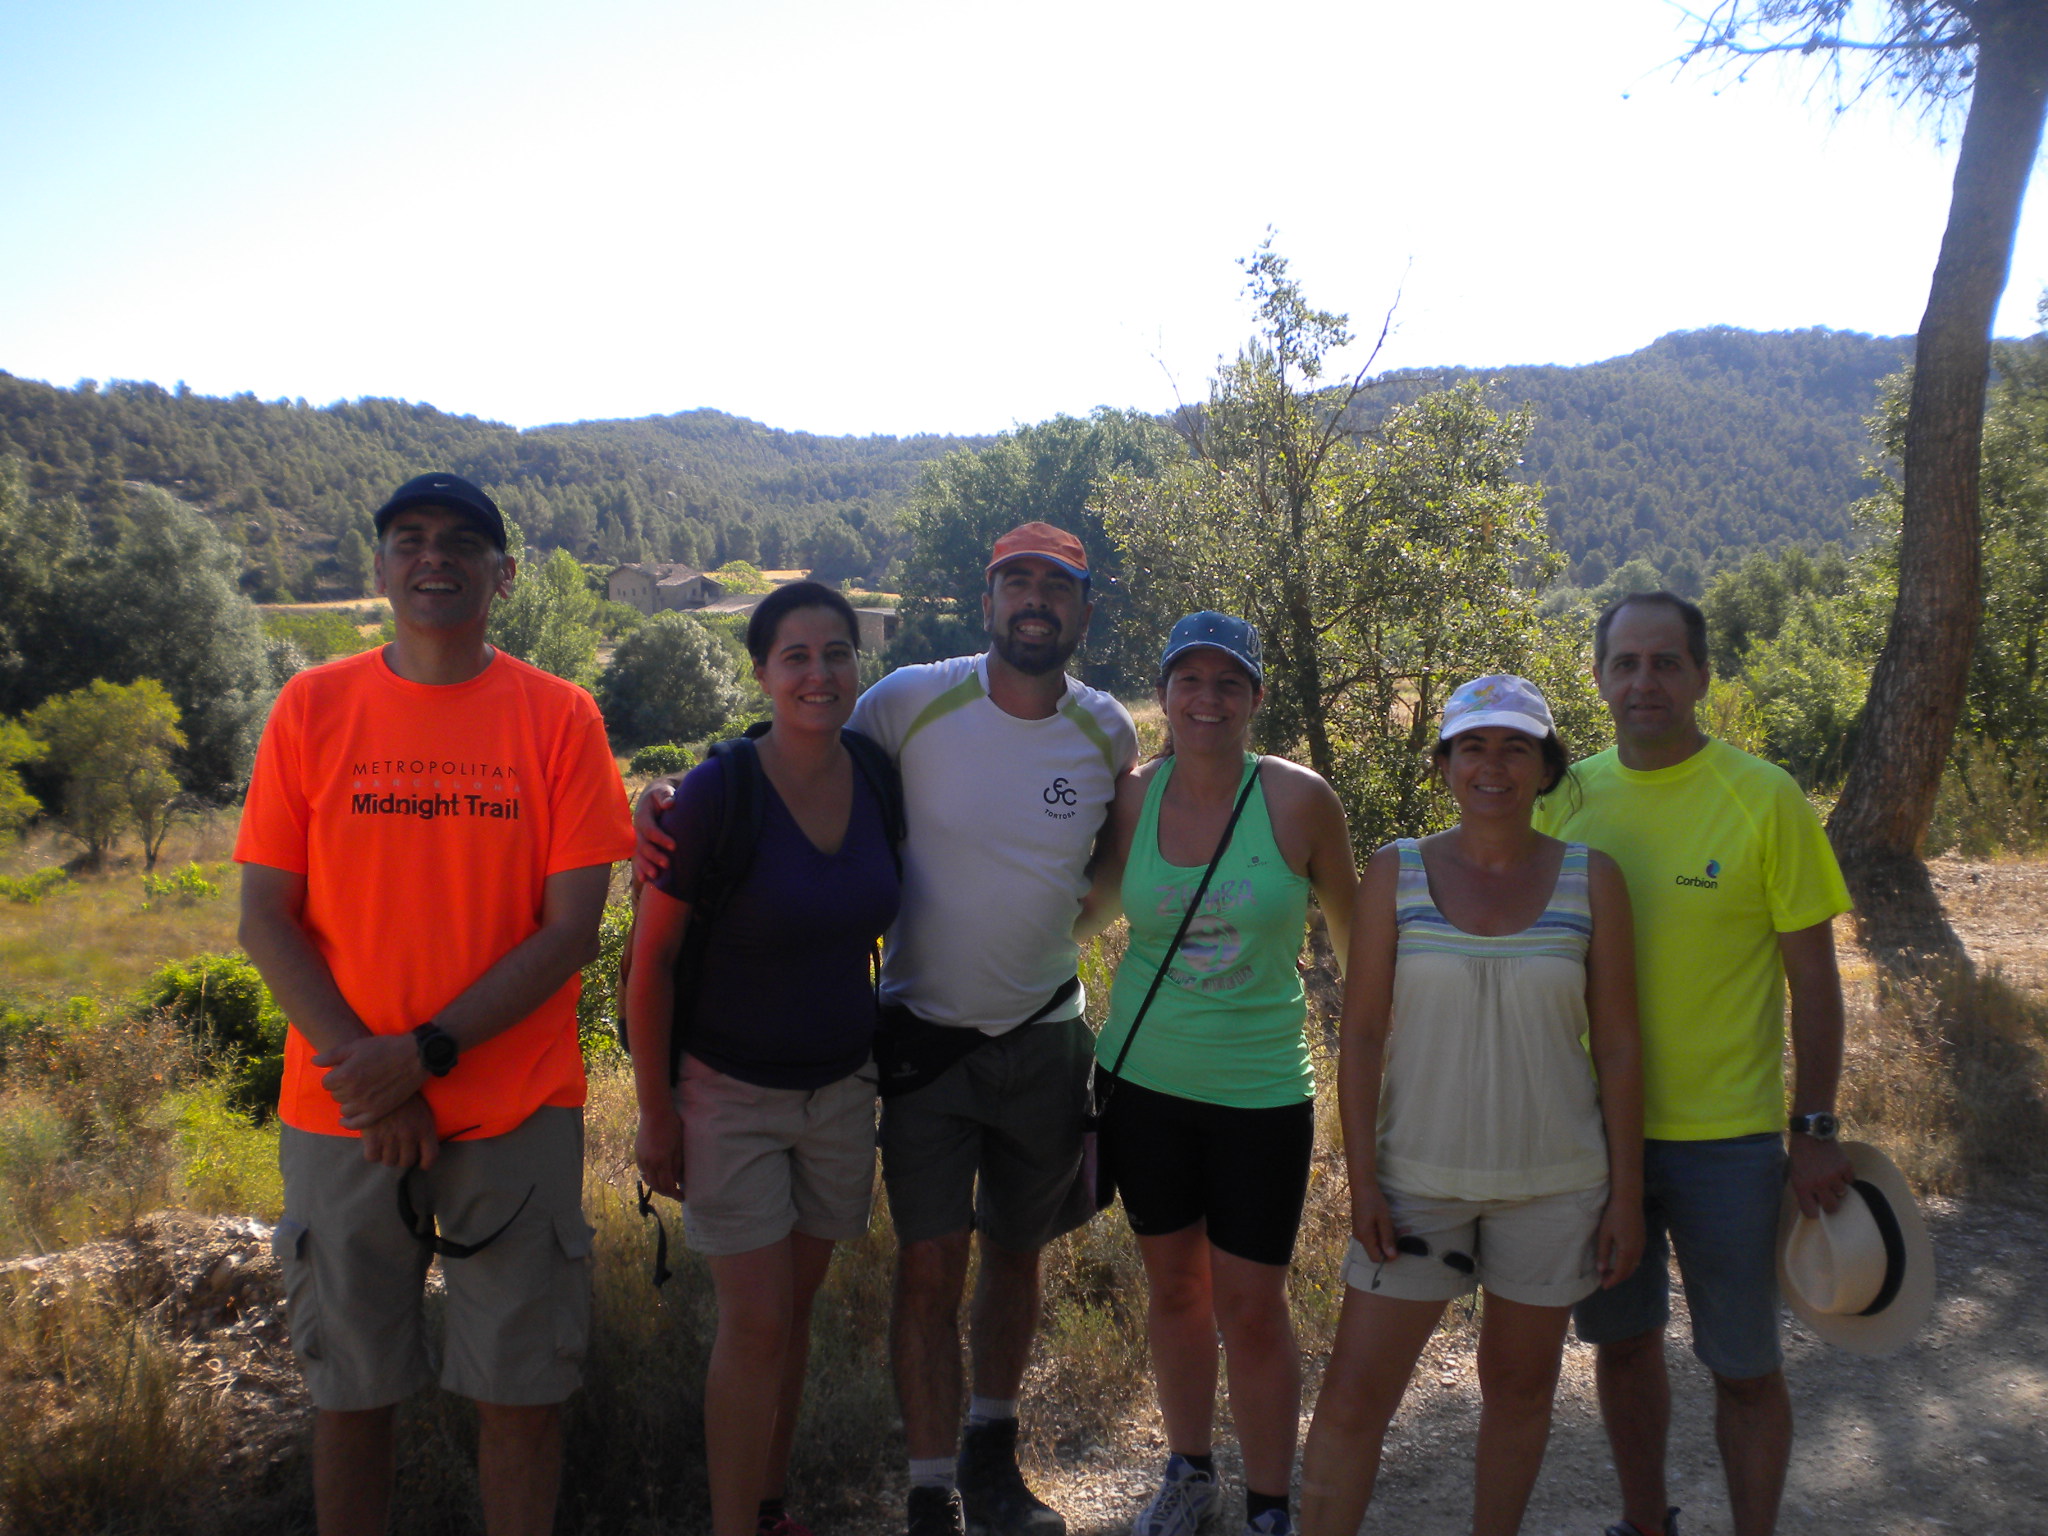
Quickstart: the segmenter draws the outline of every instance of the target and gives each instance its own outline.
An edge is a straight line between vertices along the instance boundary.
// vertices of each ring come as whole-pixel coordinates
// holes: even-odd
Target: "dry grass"
[[[33,930],[55,950],[83,944],[91,954],[55,958],[44,1002],[13,1014],[0,1046],[0,1255],[64,1246],[122,1229],[151,1208],[276,1214],[275,1132],[237,1117],[187,1041],[167,1022],[70,996],[128,996],[166,958],[231,946],[232,899],[199,914],[141,914],[139,871],[86,881],[66,921],[38,908],[0,907],[0,944]],[[14,1276],[0,1276],[0,1525],[21,1532],[311,1528],[303,1447],[260,1475],[222,1473],[228,1423],[193,1366],[153,1320],[104,1297],[33,1298]],[[701,1529],[705,1521],[701,1388],[715,1321],[708,1273],[683,1246],[669,1206],[673,1279],[659,1294],[647,1282],[653,1231],[633,1210],[631,1083],[616,1057],[595,1067],[587,1123],[586,1204],[597,1233],[596,1324],[585,1389],[570,1405],[562,1528],[640,1534]],[[2048,1008],[1990,973],[1909,998],[1879,999],[1872,969],[1848,948],[1852,1041],[1843,1105],[1854,1132],[1886,1144],[1924,1189],[1981,1193],[2039,1186],[2047,1152]],[[885,1353],[893,1238],[882,1201],[868,1237],[842,1248],[817,1309],[811,1381],[790,1489],[797,1509],[818,1528],[886,1526],[900,1506],[903,1451]],[[1045,1324],[1025,1403],[1028,1455],[1069,1460],[1117,1447],[1154,1412],[1145,1343],[1143,1270],[1124,1222],[1113,1212],[1047,1251]],[[478,1529],[468,1405],[431,1392],[403,1409],[396,1528],[404,1534]],[[1350,1224],[1331,1092],[1319,1096],[1317,1149],[1291,1293],[1309,1361],[1325,1353],[1341,1296],[1337,1277]],[[1114,933],[1083,958],[1097,1022],[1122,943]],[[1328,989],[1318,987],[1318,1040],[1329,1040]],[[1325,1052],[1317,1070],[1327,1091],[1334,1066]],[[5,873],[33,864],[29,849]]]
[[[142,861],[125,843],[98,873],[77,873],[37,902],[0,902],[0,1001],[35,1002],[133,993],[163,960],[204,952],[221,952],[235,948],[240,869],[230,862],[236,822],[232,812],[174,831],[159,862],[159,875],[196,860],[221,894],[195,902],[155,901],[145,906]],[[0,847],[0,875],[22,876],[66,862],[75,850],[54,834],[45,832]]]
[[[1940,1194],[2009,1196],[2048,1192],[2048,997],[2010,985],[1996,968],[1955,973],[1911,990],[1879,985],[1872,966],[1857,959],[1844,969],[1850,1009],[1841,1108],[1850,1134],[1883,1145],[1918,1189]]]

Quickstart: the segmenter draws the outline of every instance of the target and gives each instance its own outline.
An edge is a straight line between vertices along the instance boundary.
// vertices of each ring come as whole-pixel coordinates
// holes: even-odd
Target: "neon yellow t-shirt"
[[[1652,771],[1626,769],[1613,748],[1575,765],[1583,802],[1575,811],[1569,784],[1543,798],[1535,818],[1540,831],[1602,850],[1616,860],[1627,880],[1634,917],[1645,1088],[1645,1135],[1655,1139],[1698,1140],[1779,1130],[1785,1121],[1782,1070],[1785,982],[1777,935],[1813,926],[1850,909],[1848,893],[1824,831],[1797,785],[1784,770],[1712,739],[1701,751],[1674,767]]]

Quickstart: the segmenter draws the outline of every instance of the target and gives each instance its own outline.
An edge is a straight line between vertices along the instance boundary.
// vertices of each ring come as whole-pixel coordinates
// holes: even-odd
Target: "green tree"
[[[370,541],[359,527],[351,523],[338,538],[336,548],[336,562],[349,595],[361,595],[370,592],[373,579],[373,549]]]
[[[729,650],[702,623],[682,612],[656,613],[621,641],[613,658],[598,680],[596,694],[614,745],[629,751],[649,744],[700,740],[720,730],[745,700]]]
[[[2048,7],[2037,0],[1883,0],[1866,9],[1874,30],[1861,38],[1844,31],[1860,14],[1848,0],[1720,0],[1693,52],[1750,59],[1782,52],[1823,58],[1839,79],[1845,59],[1868,61],[1859,89],[1881,86],[1896,98],[1950,110],[1968,98],[1950,211],[1916,344],[1912,390],[1904,421],[1898,590],[1888,635],[1870,683],[1862,739],[1882,747],[1856,755],[1829,824],[1866,936],[1893,969],[1917,970],[1926,955],[1966,964],[1961,943],[1949,928],[1918,856],[1965,699],[1981,615],[1980,470],[1993,315],[2008,278],[2020,211],[2048,118]]]
[[[522,561],[510,595],[492,604],[487,638],[507,652],[543,670],[585,686],[596,672],[598,598],[590,589],[581,566],[567,550],[557,549],[544,560]],[[508,549],[516,559],[526,550],[516,537],[516,525],[509,529]]]
[[[871,553],[859,534],[844,518],[834,515],[821,521],[813,532],[810,542],[810,578],[824,583],[837,585],[865,576],[872,561]]]
[[[736,558],[728,561],[710,574],[731,592],[744,595],[763,593],[773,590],[773,585],[759,568],[746,560]]]
[[[30,497],[17,468],[0,463],[0,591],[9,595],[0,608],[0,714],[24,712],[46,699],[103,679],[121,683],[155,677],[178,706],[186,743],[172,764],[186,786],[217,802],[232,795],[244,780],[273,690],[258,612],[235,585],[239,558],[202,514],[158,490],[136,492],[118,525],[95,528],[75,501]]]
[[[1273,750],[1298,751],[1341,791],[1362,847],[1398,831],[1418,830],[1435,812],[1428,756],[1437,711],[1455,685],[1490,671],[1518,671],[1549,691],[1567,740],[1589,741],[1594,710],[1580,655],[1583,634],[1562,637],[1541,621],[1538,591],[1563,562],[1548,546],[1537,490],[1514,478],[1529,419],[1492,412],[1476,384],[1427,395],[1394,411],[1369,434],[1351,426],[1365,373],[1329,388],[1318,383],[1332,353],[1350,339],[1345,317],[1312,309],[1269,242],[1246,264],[1262,330],[1213,383],[1205,410],[1182,413],[1191,452],[1150,480],[1120,475],[1102,497],[1106,526],[1123,550],[1126,571],[1145,573],[1142,600],[1155,635],[1180,611],[1215,606],[1252,620],[1265,639],[1267,678],[1260,735]]]
[[[156,817],[178,792],[178,783],[169,770],[172,754],[186,745],[176,706],[160,682],[147,677],[123,686],[102,680],[44,702],[26,716],[27,730],[44,745],[49,762],[63,780],[61,823],[84,848],[87,865],[98,868],[121,830],[134,820],[137,803],[155,807]]]
[[[27,789],[18,770],[20,764],[37,761],[46,749],[20,722],[0,720],[0,835],[18,832],[41,811],[41,805]]]
[[[1183,456],[1183,445],[1171,430],[1146,415],[1103,408],[1084,419],[1065,415],[1005,434],[986,448],[956,452],[927,466],[901,518],[912,544],[904,565],[900,629],[886,656],[896,665],[979,651],[987,642],[980,609],[990,551],[999,535],[1025,521],[1043,520],[1078,535],[1088,552],[1096,607],[1086,647],[1070,666],[1086,683],[1125,693],[1147,681],[1164,636],[1132,611],[1120,550],[1104,531],[1097,493],[1118,473],[1146,480]]]
[[[1973,652],[1962,729],[1952,753],[1952,765],[1977,764],[1972,776],[1982,779],[1987,761],[2008,778],[2025,777],[2048,750],[2048,330],[2039,336],[1996,348],[1997,377],[1991,391],[1985,425],[1982,482],[1984,617]],[[1882,475],[1878,491],[1861,509],[1876,533],[1863,560],[1878,601],[1888,602],[1897,582],[1903,512],[1901,483],[1895,476]],[[1909,380],[1904,374],[1889,380],[1873,429],[1880,464],[1895,462],[1910,398]],[[2044,296],[2041,321],[2048,328],[2048,296]]]

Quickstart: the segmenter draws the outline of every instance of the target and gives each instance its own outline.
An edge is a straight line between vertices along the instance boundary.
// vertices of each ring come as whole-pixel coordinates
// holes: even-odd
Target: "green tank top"
[[[1189,1099],[1242,1108],[1269,1108],[1300,1102],[1315,1092],[1304,1029],[1306,1008],[1297,959],[1303,944],[1310,882],[1290,869],[1275,843],[1262,786],[1251,795],[1195,917],[1144,1020],[1120,1075],[1144,1087]],[[1168,758],[1149,784],[1123,877],[1122,896],[1130,932],[1129,948],[1113,984],[1109,1014],[1098,1041],[1098,1062],[1111,1068],[1206,866],[1170,865],[1158,852],[1158,807],[1175,765]],[[1254,773],[1258,759],[1247,755],[1246,774]]]

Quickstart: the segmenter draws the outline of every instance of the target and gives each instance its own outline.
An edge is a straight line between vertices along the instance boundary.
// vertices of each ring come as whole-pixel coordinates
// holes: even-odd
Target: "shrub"
[[[1924,844],[1929,852],[1952,852],[1967,858],[1982,858],[2003,853],[2031,854],[2048,844],[2048,757],[2025,752],[2009,760],[1980,741],[1963,740],[1958,743],[1945,770]]]
[[[202,900],[217,898],[221,891],[220,885],[207,879],[199,864],[195,861],[168,875],[145,874],[142,878],[145,908],[164,905],[190,905]]]
[[[36,904],[49,892],[68,883],[70,877],[65,869],[58,866],[46,866],[29,874],[16,877],[0,876],[0,898],[23,904]]]
[[[629,763],[629,772],[636,776],[666,776],[682,772],[691,766],[691,754],[686,747],[671,742],[644,746],[634,753]]]
[[[275,1105],[281,1083],[286,1022],[253,964],[239,955],[205,954],[161,966],[144,989],[144,1003],[168,1016],[225,1070],[231,1081],[231,1101],[260,1119]]]
[[[609,900],[602,914],[599,932],[600,953],[582,972],[582,988],[578,1003],[578,1034],[584,1053],[593,1062],[614,1056],[624,1057],[619,1034],[618,988],[620,959],[634,911],[630,900]]]

